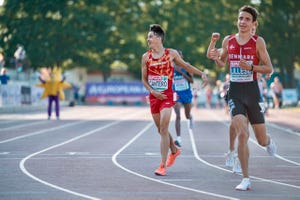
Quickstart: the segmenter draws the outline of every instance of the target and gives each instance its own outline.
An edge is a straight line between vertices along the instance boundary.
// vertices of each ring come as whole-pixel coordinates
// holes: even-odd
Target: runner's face
[[[251,31],[253,27],[255,22],[252,21],[253,19],[251,14],[247,12],[242,11],[241,13],[240,11],[238,18],[237,25],[239,32],[251,32]]]
[[[155,33],[151,31],[148,33],[147,42],[150,49],[154,49],[152,48],[157,45],[160,41],[160,36],[159,38],[156,34],[155,36]]]

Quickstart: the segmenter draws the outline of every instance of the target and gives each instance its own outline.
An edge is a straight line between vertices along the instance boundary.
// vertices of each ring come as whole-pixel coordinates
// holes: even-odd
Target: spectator
[[[8,81],[10,80],[10,76],[6,74],[8,73],[7,72],[6,68],[2,68],[0,77],[1,85],[7,85]]]
[[[280,78],[276,76],[270,86],[272,93],[273,101],[275,109],[276,108],[280,108],[282,104],[282,93],[283,87],[279,79]]]
[[[5,64],[5,60],[3,52],[3,51],[0,47],[0,68],[3,68]]]
[[[213,92],[213,93],[217,95],[217,98],[216,107],[219,108],[223,106],[222,100],[222,96],[221,96],[223,89],[222,81],[218,79],[219,80],[216,80],[215,86]]]
[[[205,88],[206,102],[206,108],[211,108],[212,95],[213,93],[212,89],[210,84],[207,84]]]
[[[227,73],[225,77],[225,79],[223,83],[223,89],[222,96],[224,99],[224,103],[225,113],[228,114],[229,114],[228,98],[227,93],[229,88],[230,82],[230,74]]]
[[[264,111],[264,112],[267,116],[268,112],[267,114],[268,109],[267,98],[268,89],[266,79],[268,79],[266,75],[266,78],[264,77],[263,76],[261,73],[257,73],[258,86],[260,91],[260,101],[262,102],[259,102],[263,105]]]
[[[17,49],[14,54],[14,56],[16,60],[16,68],[17,72],[22,72],[23,68],[23,62],[26,56],[26,52],[23,46],[21,45],[17,45]]]

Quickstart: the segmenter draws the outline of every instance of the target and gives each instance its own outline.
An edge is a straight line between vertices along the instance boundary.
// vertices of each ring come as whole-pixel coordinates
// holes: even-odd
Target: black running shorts
[[[234,82],[230,82],[230,85],[228,95],[228,105],[230,109],[230,112],[232,117],[239,114],[243,114],[243,115],[247,116],[251,124],[258,124],[263,123],[265,122],[264,117],[264,108],[262,103],[260,103],[260,93],[257,81],[242,83]]]

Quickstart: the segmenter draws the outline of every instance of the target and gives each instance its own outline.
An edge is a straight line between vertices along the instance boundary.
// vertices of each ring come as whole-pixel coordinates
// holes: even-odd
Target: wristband
[[[252,65],[251,63],[251,70],[249,71],[253,71],[254,67],[253,63]]]

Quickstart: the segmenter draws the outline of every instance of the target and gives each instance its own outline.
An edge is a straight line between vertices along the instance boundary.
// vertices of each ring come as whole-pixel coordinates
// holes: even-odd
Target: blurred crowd
[[[217,79],[214,84],[208,83],[203,89],[194,84],[193,91],[193,95],[194,99],[193,103],[195,107],[203,106],[207,108],[224,108],[226,113],[228,113],[227,98],[226,100],[227,93],[230,83],[230,75],[226,74],[223,79]],[[270,81],[270,77],[262,74],[258,74],[258,82],[260,91],[260,95],[261,101],[264,105],[266,109],[266,113],[268,108],[281,108],[282,104],[282,98],[283,86],[278,76],[275,76],[272,82]],[[268,85],[268,80],[270,83]]]

